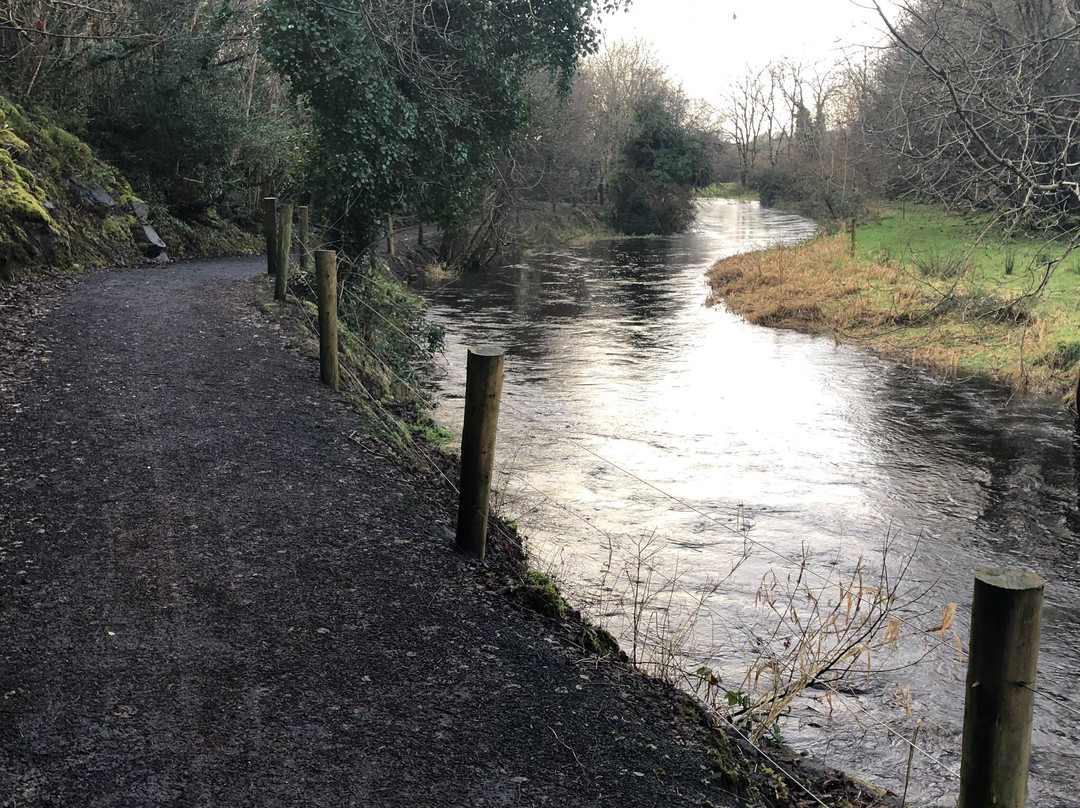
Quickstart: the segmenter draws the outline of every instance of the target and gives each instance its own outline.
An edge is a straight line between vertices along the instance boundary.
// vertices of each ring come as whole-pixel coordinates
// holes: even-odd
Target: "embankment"
[[[172,215],[164,204],[143,200],[120,172],[100,158],[89,145],[54,122],[47,111],[24,109],[0,96],[0,283],[47,270],[71,271],[92,267],[129,265],[149,261],[166,262],[172,258],[253,252],[258,242],[235,224],[219,217],[211,210],[201,212],[197,221],[184,221]],[[152,197],[151,189],[143,189],[141,196]]]
[[[1071,262],[1048,263],[1048,247],[1034,240],[975,239],[977,227],[937,213],[917,210],[885,216],[878,224],[859,228],[854,252],[850,233],[820,236],[798,245],[742,254],[720,260],[709,270],[710,304],[720,303],[752,323],[825,335],[866,346],[884,356],[928,368],[948,378],[984,377],[1006,385],[1018,393],[1073,400],[1080,363],[1080,333],[1075,322],[1080,278]]]

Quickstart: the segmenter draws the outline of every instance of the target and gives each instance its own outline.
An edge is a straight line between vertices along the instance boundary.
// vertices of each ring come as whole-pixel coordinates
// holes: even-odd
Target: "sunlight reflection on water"
[[[720,256],[808,237],[815,228],[806,220],[743,202],[705,202],[693,232],[672,238],[613,240],[531,257],[518,266],[469,276],[431,295],[431,317],[446,326],[449,370],[439,387],[437,416],[459,434],[466,344],[497,343],[508,348],[498,447],[501,499],[508,516],[518,518],[537,555],[554,566],[578,598],[593,598],[602,584],[610,537],[624,548],[654,533],[661,565],[676,568],[688,599],[728,569],[750,539],[753,555],[709,602],[690,643],[692,662],[711,661],[737,682],[759,652],[753,638],[771,625],[753,598],[762,576],[772,570],[782,576],[805,549],[818,579],[851,570],[861,556],[878,564],[883,541],[893,535],[892,561],[915,556],[904,580],[910,592],[928,591],[914,605],[932,623],[941,603],[959,602],[956,627],[964,639],[972,571],[992,563],[1032,567],[1048,579],[1040,678],[1048,696],[1037,701],[1031,804],[1060,805],[1080,735],[1077,717],[1051,699],[1071,699],[1080,642],[1076,603],[1080,553],[1071,419],[1062,407],[1008,405],[1004,392],[981,385],[941,385],[926,375],[826,339],[750,326],[721,307],[705,308],[704,271]],[[878,676],[849,699],[861,711],[862,726],[819,691],[809,691],[782,726],[786,741],[899,791],[907,748],[875,724],[880,719],[908,737],[916,719],[925,718],[921,744],[949,767],[958,768],[964,671],[951,644],[927,653],[932,640],[908,628],[900,653],[874,663]],[[915,774],[920,805],[953,805],[956,783],[932,761],[916,757]],[[898,683],[911,690],[912,717],[897,704]]]

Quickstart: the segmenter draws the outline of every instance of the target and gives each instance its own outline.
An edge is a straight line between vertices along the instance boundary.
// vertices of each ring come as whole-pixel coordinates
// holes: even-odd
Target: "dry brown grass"
[[[820,236],[800,245],[741,254],[720,260],[708,271],[711,288],[709,304],[721,303],[753,324],[830,335],[837,339],[862,343],[885,356],[929,368],[946,377],[984,376],[1006,384],[1020,393],[1069,394],[1076,383],[1075,362],[1064,362],[1061,335],[1066,325],[1065,316],[1011,308],[1007,299],[978,285],[968,274],[953,280],[922,276],[917,269],[892,262],[878,263],[849,257],[847,235]]]

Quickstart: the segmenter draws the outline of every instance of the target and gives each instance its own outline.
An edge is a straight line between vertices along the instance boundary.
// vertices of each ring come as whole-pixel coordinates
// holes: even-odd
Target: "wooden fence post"
[[[275,264],[277,256],[276,239],[276,213],[277,199],[272,197],[263,198],[263,222],[266,241],[268,275],[276,275],[276,269]]]
[[[497,424],[502,386],[504,349],[492,346],[470,347],[468,354],[464,421],[461,450],[461,468],[457,536],[457,543],[465,551],[481,559],[485,557],[489,506]]]
[[[388,215],[386,222],[386,238],[388,255],[391,257],[395,257],[394,228],[393,219],[392,215]]]
[[[1025,808],[1035,684],[1044,583],[1041,577],[1031,572],[1001,568],[979,570],[975,575],[963,732],[960,791],[958,808]]]
[[[283,301],[286,297],[291,241],[293,204],[281,204],[278,209],[278,226],[276,239],[277,255],[275,263],[276,274],[275,291],[275,300]]]
[[[301,272],[310,270],[312,264],[310,246],[309,219],[309,206],[299,206],[297,210],[299,264]]]
[[[852,217],[851,222],[850,245],[850,257],[855,259],[856,253],[856,229],[857,225],[856,218]]]
[[[336,252],[332,250],[316,250],[315,256],[318,308],[318,318],[320,349],[320,371],[321,381],[336,391],[339,387],[339,368],[337,322],[337,261]]]

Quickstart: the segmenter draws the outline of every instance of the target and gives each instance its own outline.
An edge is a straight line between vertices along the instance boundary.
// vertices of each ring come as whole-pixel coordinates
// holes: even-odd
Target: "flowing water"
[[[1080,538],[1080,511],[1074,417],[1060,406],[1012,402],[1004,391],[981,383],[941,383],[927,374],[827,339],[751,326],[720,306],[706,308],[705,269],[722,256],[809,236],[813,223],[748,202],[704,201],[694,230],[677,237],[604,241],[529,258],[517,266],[479,273],[428,293],[432,318],[447,327],[446,370],[437,395],[437,417],[460,434],[466,345],[491,342],[507,348],[503,409],[499,424],[497,483],[503,513],[518,519],[534,553],[617,630],[625,649],[635,633],[667,621],[667,648],[683,655],[690,667],[706,663],[722,676],[722,689],[752,690],[746,671],[798,639],[791,616],[781,624],[760,596],[763,585],[781,604],[803,567],[797,610],[810,613],[807,590],[823,604],[837,599],[838,583],[858,574],[868,586],[885,567],[905,604],[897,649],[873,651],[866,674],[807,690],[779,722],[783,740],[843,769],[902,792],[912,731],[921,720],[908,802],[932,807],[955,805],[965,671],[957,656],[966,649],[972,574],[983,566],[1020,566],[1046,578],[1029,805],[1080,805],[1072,780],[1080,771]],[[632,591],[646,608],[637,622],[619,614],[618,604]],[[950,602],[959,604],[949,631],[931,631]],[[643,557],[655,577],[637,585]],[[661,580],[674,580],[680,592],[670,597]]]

